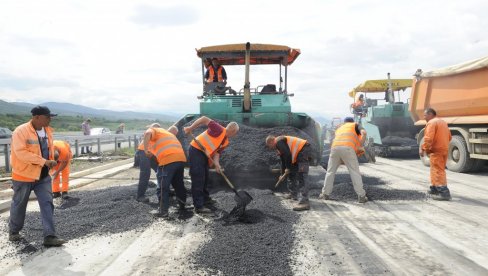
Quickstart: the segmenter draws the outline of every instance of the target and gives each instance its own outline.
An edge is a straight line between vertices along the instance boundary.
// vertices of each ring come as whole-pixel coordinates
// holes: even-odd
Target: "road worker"
[[[157,175],[158,165],[156,158],[153,156],[148,157],[145,153],[144,143],[144,139],[142,139],[139,145],[136,153],[136,157],[139,168],[139,179],[137,192],[136,197],[136,201],[146,203],[150,201],[145,195],[149,184],[149,180],[151,175],[151,168]],[[147,126],[148,131],[152,128],[159,128],[161,127],[159,123],[154,123]],[[150,142],[148,146],[150,151],[150,147],[152,147],[152,142]]]
[[[225,70],[223,66],[221,66],[219,60],[216,58],[212,58],[212,65],[208,67],[205,76],[207,83],[216,82],[222,82],[226,83],[227,79],[227,75]]]
[[[346,165],[350,174],[354,189],[358,197],[358,203],[366,203],[368,199],[365,192],[359,168],[358,156],[364,153],[363,145],[367,135],[366,131],[359,126],[352,117],[346,117],[343,125],[336,130],[334,139],[332,143],[328,164],[328,168],[324,182],[324,185],[321,193],[318,199],[329,200],[332,191],[336,172],[338,168],[342,163]]]
[[[436,117],[436,111],[431,108],[427,108],[424,112],[424,118],[427,122],[424,134],[424,141],[419,150],[419,155],[421,156],[428,155],[430,159],[430,172],[431,184],[429,192],[434,200],[442,200],[446,201],[451,200],[450,192],[447,186],[447,182],[445,169],[447,160],[449,144],[452,137],[450,131],[446,122]]]
[[[281,160],[281,165],[282,177],[288,176],[288,188],[290,192],[289,197],[290,198],[299,202],[293,206],[293,210],[297,211],[310,210],[308,193],[309,189],[308,177],[309,165],[309,161],[311,154],[311,146],[306,140],[291,136],[277,136],[269,135],[266,139],[266,143],[267,147],[277,151]],[[300,191],[300,200],[298,197]]]
[[[64,200],[69,198],[68,194],[69,184],[70,165],[72,157],[71,147],[68,142],[59,140],[54,140],[53,144],[54,148],[54,158],[57,162],[57,165],[53,168],[54,172],[52,175],[53,180],[52,185],[53,198],[57,198],[61,196]],[[60,182],[62,182],[62,186],[60,190]]]
[[[49,108],[42,106],[37,106],[31,109],[32,118],[30,121],[17,127],[12,134],[11,145],[12,185],[14,192],[11,203],[9,223],[9,241],[20,241],[22,237],[19,232],[21,231],[24,225],[27,205],[32,189],[36,195],[40,210],[42,221],[44,240],[44,246],[60,246],[67,241],[56,237],[53,214],[54,210],[51,182],[51,177],[48,171],[58,164],[54,159],[54,151],[52,130],[49,126],[52,117],[57,115],[50,112]]]
[[[170,187],[170,183],[173,186],[180,209],[185,209],[186,197],[186,190],[184,186],[184,169],[187,159],[184,151],[179,140],[176,137],[178,130],[175,126],[171,126],[168,130],[161,128],[152,127],[147,130],[144,135],[144,149],[145,155],[149,158],[156,158],[158,165],[158,180],[160,189],[158,189],[158,198],[162,198],[162,208],[159,213],[164,217],[168,217]]]
[[[207,126],[207,130],[202,133],[195,138],[204,148],[203,150],[196,141],[191,142],[188,153],[190,165],[190,173],[192,184],[192,195],[195,212],[200,213],[209,213],[212,211],[208,207],[215,203],[210,197],[207,189],[209,178],[209,165],[213,165],[218,174],[222,171],[219,161],[221,152],[229,145],[228,139],[236,136],[239,130],[239,125],[235,122],[230,122],[225,128],[218,123],[204,115],[196,120],[189,126],[184,128],[185,134],[190,134],[193,130],[202,125]]]

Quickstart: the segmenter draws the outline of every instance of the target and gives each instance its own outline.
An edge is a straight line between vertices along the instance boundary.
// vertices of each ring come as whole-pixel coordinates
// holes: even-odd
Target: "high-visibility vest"
[[[361,146],[361,142],[360,141],[361,137],[362,136],[357,134],[355,129],[356,125],[355,123],[349,122],[351,123],[346,123],[337,129],[335,133],[335,137],[332,144],[332,148],[339,146],[346,146],[350,147],[354,149],[357,154],[358,150]]]
[[[155,156],[160,166],[175,162],[187,162],[186,157],[183,149],[179,141],[176,136],[164,129],[160,128],[152,128],[153,132],[154,130],[151,140],[153,143],[150,152]]]
[[[195,138],[196,140],[200,142],[204,148],[207,155],[211,157],[213,157],[213,156],[218,149],[223,149],[227,147],[229,143],[227,138],[226,135],[226,129],[224,128],[221,134],[217,137],[210,136],[208,133],[208,130],[202,133]],[[203,151],[197,143],[193,140],[191,143],[192,146],[197,149],[201,151]]]
[[[209,83],[214,81],[214,76],[215,72],[213,66],[209,66],[208,71],[209,69],[209,76],[207,80]],[[219,66],[217,72],[218,82],[223,82],[222,72],[223,68],[222,66]]]
[[[72,158],[72,154],[70,146],[68,142],[59,140],[55,140],[53,141],[54,149],[58,151],[59,155],[58,160],[61,161],[70,161]]]
[[[289,147],[292,158],[292,159],[291,163],[294,164],[297,162],[297,157],[299,153],[302,149],[307,143],[307,140],[306,140],[291,136],[283,136],[286,138],[288,147]]]

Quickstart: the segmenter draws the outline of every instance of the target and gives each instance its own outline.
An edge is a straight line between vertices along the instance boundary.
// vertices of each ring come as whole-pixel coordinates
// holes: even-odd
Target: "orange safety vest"
[[[187,162],[186,156],[180,142],[173,134],[162,128],[152,128],[153,134],[151,140],[153,143],[150,151],[157,159],[159,166],[163,166],[175,162]]]
[[[364,101],[358,100],[356,102],[352,104],[352,107],[355,108],[359,107],[364,106]]]
[[[355,128],[356,124],[354,123],[345,123],[335,131],[335,137],[332,144],[332,148],[336,147],[337,146],[346,146],[350,147],[354,149],[357,154],[358,150],[361,146],[361,141],[360,143],[361,135],[357,135]]]
[[[209,72],[209,76],[207,80],[208,83],[213,82],[214,78],[215,71],[214,70],[213,66],[211,66],[208,68]],[[223,82],[222,71],[223,67],[221,66],[219,66],[217,72],[218,82]]]
[[[217,137],[213,137],[208,134],[208,130],[202,133],[195,138],[196,140],[200,142],[204,148],[207,155],[211,157],[215,154],[218,149],[223,149],[227,147],[229,143],[227,138],[226,137],[226,129],[224,128],[221,134]],[[201,151],[203,151],[197,143],[193,140],[190,145]]]
[[[54,149],[58,151],[59,152],[59,156],[58,160],[61,161],[70,161],[72,157],[72,155],[71,148],[68,142],[59,140],[54,140],[53,143]]]
[[[12,175],[12,179],[16,181],[29,182],[33,182],[39,179],[42,168],[46,161],[42,156],[38,138],[36,131],[30,121],[17,127],[14,131],[12,136],[11,153]],[[45,127],[46,134],[48,138],[49,160],[53,160],[54,153],[52,128],[48,127]]]
[[[307,140],[306,140],[291,136],[284,136],[287,140],[287,144],[289,148],[291,153],[292,159],[291,163],[294,164],[296,163],[298,154],[306,144],[307,142]]]

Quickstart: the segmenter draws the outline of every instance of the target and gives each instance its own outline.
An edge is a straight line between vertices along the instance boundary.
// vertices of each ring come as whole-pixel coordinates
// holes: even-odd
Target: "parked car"
[[[10,129],[4,127],[0,127],[0,139],[7,138],[11,138],[12,134],[12,130],[11,132]]]
[[[95,135],[109,135],[111,134],[111,130],[108,128],[103,127],[99,128],[92,128],[90,132],[90,135],[94,136]]]

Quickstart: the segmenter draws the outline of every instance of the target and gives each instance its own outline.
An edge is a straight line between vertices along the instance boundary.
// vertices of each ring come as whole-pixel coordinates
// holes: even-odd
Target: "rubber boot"
[[[436,188],[438,192],[438,194],[434,194],[432,195],[432,199],[440,201],[447,201],[451,200],[451,197],[449,189],[448,190],[447,186],[437,186]]]

